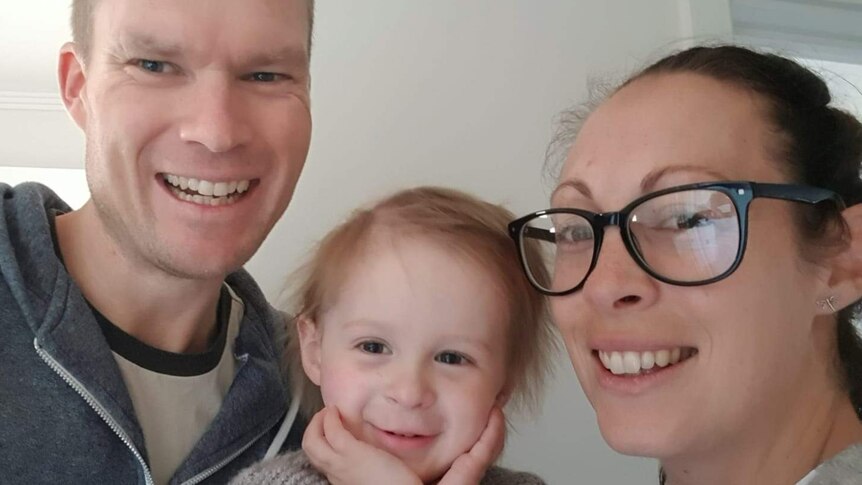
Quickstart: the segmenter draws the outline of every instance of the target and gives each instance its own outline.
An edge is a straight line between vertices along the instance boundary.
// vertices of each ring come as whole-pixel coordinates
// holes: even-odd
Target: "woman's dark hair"
[[[639,79],[655,75],[679,73],[699,74],[749,91],[766,101],[767,117],[778,137],[776,158],[792,182],[830,189],[840,195],[848,206],[862,202],[862,180],[859,173],[862,160],[862,124],[854,116],[830,105],[832,99],[829,89],[821,77],[794,61],[777,55],[757,52],[744,47],[726,45],[707,47],[696,47],[665,57],[629,78],[621,88]],[[836,331],[838,355],[837,370],[858,416],[862,420],[862,340],[853,322],[862,308],[862,299],[848,306],[838,313]],[[798,225],[809,256],[813,256],[811,250],[825,250],[848,243],[849,232],[840,213],[834,205],[798,206]]]

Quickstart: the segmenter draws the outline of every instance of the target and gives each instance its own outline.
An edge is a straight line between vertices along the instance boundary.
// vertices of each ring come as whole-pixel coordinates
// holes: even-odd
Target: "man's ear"
[[[829,293],[821,296],[823,302],[834,296],[833,305],[837,311],[859,300],[862,296],[862,203],[846,208],[842,213],[850,232],[850,240],[848,245],[839,253],[831,259],[831,270],[829,282]],[[832,313],[832,309],[825,305],[820,305],[820,313]]]
[[[320,386],[321,378],[321,340],[322,334],[316,322],[304,315],[300,315],[296,320],[297,332],[299,336],[300,349],[303,368],[307,376],[315,385]]]
[[[86,129],[87,119],[87,111],[84,97],[86,81],[85,67],[81,58],[76,51],[76,44],[69,42],[62,46],[59,56],[58,75],[62,100],[68,112],[73,120],[82,130]]]

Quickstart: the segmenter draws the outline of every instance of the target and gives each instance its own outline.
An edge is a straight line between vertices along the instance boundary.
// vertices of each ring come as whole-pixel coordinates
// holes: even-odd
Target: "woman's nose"
[[[581,291],[584,297],[602,312],[642,309],[650,306],[657,300],[659,282],[646,273],[635,261],[624,245],[619,228],[606,228],[596,266],[586,281]]]

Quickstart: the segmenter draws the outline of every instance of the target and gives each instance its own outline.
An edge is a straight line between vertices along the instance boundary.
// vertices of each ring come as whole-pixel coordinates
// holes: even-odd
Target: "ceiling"
[[[736,39],[752,44],[773,47],[788,55],[862,65],[862,0],[730,0],[733,31]]]
[[[862,0],[729,0],[736,39],[760,45],[771,45],[797,56],[857,64],[862,64]],[[0,18],[0,58],[5,69],[0,69],[0,92],[55,93],[56,89],[55,75],[57,52],[60,46],[71,37],[68,22],[70,0],[29,0],[25,1],[10,1]],[[15,66],[11,70],[4,66]]]

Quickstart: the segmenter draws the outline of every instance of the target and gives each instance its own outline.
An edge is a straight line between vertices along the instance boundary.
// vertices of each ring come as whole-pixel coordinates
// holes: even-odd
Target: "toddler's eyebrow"
[[[493,354],[495,350],[488,340],[489,339],[459,335],[447,335],[445,338],[446,341],[463,343],[472,346],[477,347],[489,353]]]
[[[383,328],[392,326],[386,322],[377,320],[369,319],[361,319],[353,319],[342,322],[342,326],[346,328],[360,327],[377,328]]]

